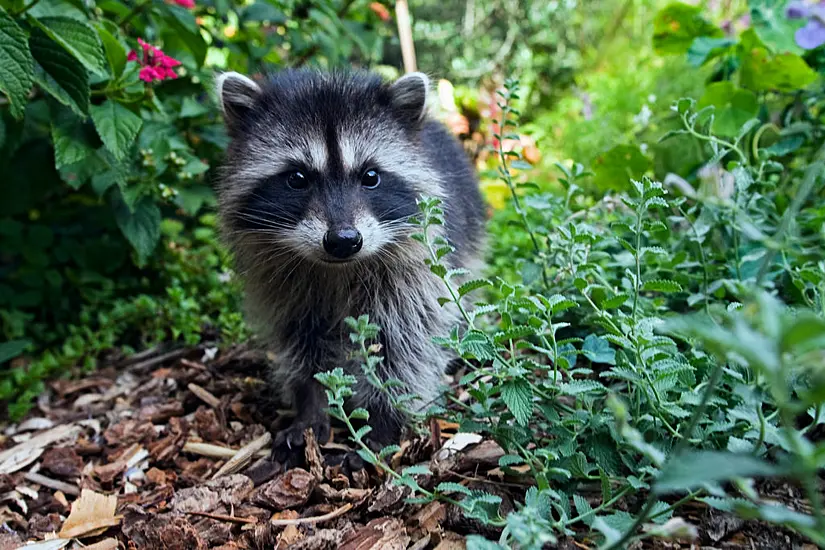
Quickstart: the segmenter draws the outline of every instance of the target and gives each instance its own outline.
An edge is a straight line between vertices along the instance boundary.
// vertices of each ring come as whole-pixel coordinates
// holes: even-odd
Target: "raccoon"
[[[298,411],[292,425],[275,435],[273,453],[303,446],[303,430],[311,426],[319,440],[328,440],[330,429],[325,392],[313,375],[340,366],[358,379],[350,405],[370,411],[370,444],[377,447],[398,441],[406,421],[385,396],[367,383],[357,363],[350,359],[351,344],[345,318],[366,314],[379,326],[382,362],[378,375],[400,379],[406,386],[402,391],[416,394],[421,408],[435,397],[450,356],[431,337],[448,334],[457,317],[440,306],[437,298],[445,294],[443,283],[425,266],[426,249],[409,236],[419,228],[409,222],[418,213],[417,198],[423,194],[442,198],[446,219],[443,234],[457,250],[447,258],[456,266],[482,268],[486,207],[472,165],[457,140],[428,112],[429,80],[423,73],[411,73],[389,83],[373,73],[355,70],[329,72],[295,68],[270,75],[262,84],[233,71],[217,75],[216,89],[230,141],[217,186],[219,216],[223,234],[245,287],[249,319],[276,358],[272,376],[273,388]]]

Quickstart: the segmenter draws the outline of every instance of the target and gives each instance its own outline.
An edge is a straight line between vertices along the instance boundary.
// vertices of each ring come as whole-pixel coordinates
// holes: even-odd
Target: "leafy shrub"
[[[492,276],[457,285],[453,279],[463,271],[449,269],[450,244],[429,234],[430,226],[445,223],[439,200],[422,198],[419,240],[427,250],[430,269],[444,280],[444,301],[457,307],[465,322],[438,340],[474,365],[459,383],[471,399],[432,408],[428,413],[458,423],[461,431],[482,433],[496,440],[507,452],[498,464],[506,474],[526,476],[533,485],[514,513],[502,518],[494,494],[460,492],[448,481],[436,488],[422,485],[421,468],[390,475],[415,490],[415,501],[439,499],[458,504],[465,514],[503,529],[498,543],[471,536],[468,548],[534,548],[586,529],[609,550],[652,536],[690,536],[696,530],[678,515],[681,504],[697,498],[713,508],[783,525],[824,546],[825,504],[819,487],[825,449],[822,439],[825,380],[821,362],[825,352],[823,171],[824,167],[821,51],[802,51],[793,41],[795,21],[778,17],[775,4],[758,0],[750,4],[753,27],[732,38],[704,18],[700,9],[684,4],[668,5],[657,15],[653,43],[665,55],[687,55],[691,65],[708,65],[705,89],[697,99],[678,99],[661,116],[671,126],[634,179],[595,163],[590,173],[582,165],[559,165],[561,194],[525,182],[519,155],[499,147],[499,174],[513,198],[493,223]],[[789,508],[764,497],[754,479],[780,477],[801,489],[809,506]],[[686,150],[695,151],[695,163],[666,173],[665,183],[654,180],[656,155],[677,155]],[[499,139],[516,125],[517,82],[510,81],[499,97],[505,120]],[[318,376],[331,390],[331,404],[342,405],[350,382],[341,372]],[[382,467],[383,453],[365,452],[365,459]],[[362,320],[352,324],[357,342],[368,326]],[[470,291],[487,288],[486,299],[471,298]],[[601,175],[610,185],[592,185]],[[379,356],[364,361],[372,369]],[[355,442],[364,435],[352,428]]]

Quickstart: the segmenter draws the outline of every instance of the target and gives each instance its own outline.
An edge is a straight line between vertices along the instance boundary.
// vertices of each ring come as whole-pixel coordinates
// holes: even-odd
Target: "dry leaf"
[[[108,527],[119,524],[120,518],[114,517],[117,504],[117,497],[113,495],[104,495],[87,489],[83,489],[79,498],[73,503],[71,511],[59,534],[62,538],[76,538],[102,534]]]

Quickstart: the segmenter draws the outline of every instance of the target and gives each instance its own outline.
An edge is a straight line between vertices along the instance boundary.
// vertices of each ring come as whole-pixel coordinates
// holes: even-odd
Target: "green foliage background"
[[[712,507],[781,524],[825,546],[825,507],[820,490],[825,459],[825,354],[824,49],[802,50],[793,39],[804,20],[790,20],[780,0],[685,3],[650,0],[578,1],[426,0],[412,5],[420,69],[455,83],[455,108],[472,122],[467,140],[485,145],[477,159],[492,206],[490,269],[461,286],[444,263],[450,245],[431,238],[428,229],[444,220],[437,201],[423,198],[420,243],[430,252],[428,264],[445,281],[445,299],[460,308],[467,327],[441,336],[440,342],[478,366],[460,382],[471,399],[428,411],[495,439],[507,452],[499,466],[533,484],[515,513],[501,517],[498,497],[449,482],[424,488],[421,468],[389,474],[414,491],[418,501],[459,499],[464,513],[503,530],[498,542],[471,538],[470,548],[538,548],[562,535],[589,536],[611,549],[644,537],[691,534],[676,518],[685,501],[699,498]],[[0,397],[12,419],[25,414],[50,377],[93,368],[100,359],[164,343],[224,345],[247,339],[231,265],[216,239],[211,175],[227,143],[211,93],[213,71],[226,68],[252,74],[287,66],[356,64],[395,76],[401,61],[391,8],[360,0],[204,0],[190,8],[165,0],[0,0],[0,332]],[[140,37],[182,62],[177,79],[149,84],[139,80],[139,64],[126,58]],[[805,510],[778,506],[761,497],[752,477],[781,476],[798,486],[809,502]],[[365,420],[366,411],[345,412],[351,378],[336,371],[322,375],[338,421]],[[368,376],[381,360],[369,352],[368,341],[380,330],[365,317],[351,323]],[[384,457],[364,447],[363,458],[385,469]],[[513,142],[526,135],[538,144],[539,154]],[[359,446],[366,431],[351,431]]]

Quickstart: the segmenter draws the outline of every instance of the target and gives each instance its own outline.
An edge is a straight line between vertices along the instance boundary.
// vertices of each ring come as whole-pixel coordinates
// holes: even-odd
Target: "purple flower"
[[[802,48],[808,50],[814,49],[825,44],[825,0],[820,0],[815,3],[811,3],[800,1],[791,2],[786,9],[786,16],[790,19],[808,19],[806,24],[795,32],[795,42]]]

